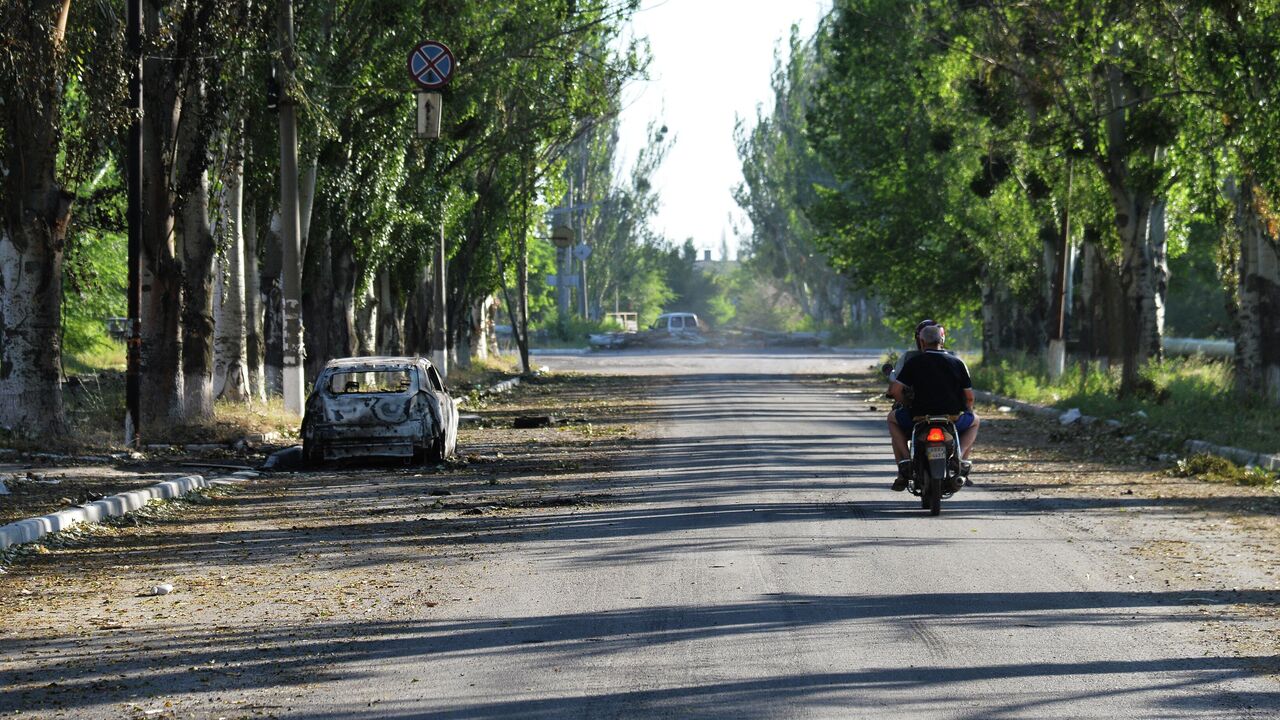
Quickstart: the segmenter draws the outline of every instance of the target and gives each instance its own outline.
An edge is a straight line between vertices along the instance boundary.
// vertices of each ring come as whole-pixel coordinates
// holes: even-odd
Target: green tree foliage
[[[750,271],[785,288],[804,313],[818,322],[841,324],[845,319],[845,306],[852,296],[846,278],[833,269],[829,258],[818,246],[818,232],[812,219],[818,200],[819,189],[835,187],[835,179],[805,137],[808,127],[807,115],[813,108],[813,93],[823,74],[814,45],[803,41],[793,27],[787,59],[776,58],[772,84],[775,97],[771,115],[759,108],[752,128],[739,121],[735,133],[745,181],[735,189],[735,199],[750,220],[751,232],[738,252]]]
[[[789,58],[775,70],[775,106],[738,133],[745,180],[738,197],[754,224],[750,247],[757,269],[797,288],[795,259],[809,240],[839,272],[886,303],[888,320],[903,327],[926,315],[955,324],[981,324],[985,351],[1039,351],[1056,327],[1053,290],[1063,232],[1077,251],[1073,336],[1083,352],[1124,362],[1124,393],[1142,389],[1140,363],[1160,355],[1170,280],[1169,260],[1188,250],[1191,227],[1205,227],[1195,248],[1202,258],[1205,238],[1215,239],[1218,269],[1233,298],[1241,350],[1237,363],[1255,386],[1280,370],[1277,313],[1280,303],[1272,194],[1276,181],[1277,121],[1270,105],[1280,82],[1276,3],[988,2],[838,0],[810,43],[792,39]]]

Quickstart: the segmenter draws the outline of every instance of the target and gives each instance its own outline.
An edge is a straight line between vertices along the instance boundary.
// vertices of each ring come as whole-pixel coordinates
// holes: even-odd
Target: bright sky
[[[742,177],[733,136],[735,117],[754,118],[757,105],[772,106],[770,83],[775,48],[785,48],[791,25],[798,23],[805,38],[812,34],[819,18],[830,8],[830,0],[644,0],[632,26],[636,37],[648,37],[652,59],[648,81],[634,83],[624,95],[620,148],[628,162],[646,139],[646,126],[651,119],[661,119],[675,136],[675,142],[654,182],[663,203],[655,227],[676,244],[691,236],[699,250],[710,249],[719,260],[722,234],[728,241],[731,255],[736,255],[735,224],[745,232],[750,228],[730,194]]]

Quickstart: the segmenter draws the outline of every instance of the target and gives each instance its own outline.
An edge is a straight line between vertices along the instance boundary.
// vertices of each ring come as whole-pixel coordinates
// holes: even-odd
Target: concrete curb
[[[1216,445],[1200,440],[1187,440],[1184,445],[1188,452],[1214,455],[1242,465],[1259,467],[1271,471],[1280,471],[1280,454],[1266,454],[1240,448]],[[975,397],[984,402],[1009,406],[1021,412],[1026,412],[1048,418],[1056,418],[1062,415],[1064,411],[1055,408],[1032,404],[1001,396],[985,391],[975,390]],[[1093,416],[1081,416],[1078,422],[1087,425],[1097,422],[1101,419]]]
[[[196,490],[206,488],[220,482],[216,480],[207,480],[197,474],[159,483],[149,487],[112,496],[76,507],[39,517],[31,518],[0,526],[0,550],[12,545],[32,542],[48,534],[63,531],[82,523],[95,523],[107,518],[120,516],[143,507],[152,499],[171,499],[184,496]]]
[[[479,392],[478,395],[481,397],[507,392],[520,384],[522,379],[520,376],[516,376],[500,382]],[[456,405],[459,410],[465,406],[465,397],[456,402]]]

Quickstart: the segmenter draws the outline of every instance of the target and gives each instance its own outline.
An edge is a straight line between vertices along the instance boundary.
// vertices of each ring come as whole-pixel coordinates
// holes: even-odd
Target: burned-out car
[[[419,357],[362,357],[331,360],[321,371],[307,400],[302,428],[304,462],[313,466],[327,460],[360,457],[400,457],[423,461],[440,461],[454,454],[457,440],[458,416],[457,405],[446,389],[439,373],[429,360]]]

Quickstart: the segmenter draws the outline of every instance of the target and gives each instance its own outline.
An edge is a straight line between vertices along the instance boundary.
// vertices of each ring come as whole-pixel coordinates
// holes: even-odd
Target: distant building
[[[712,259],[712,251],[708,249],[703,251],[703,255],[702,259],[696,259],[693,263],[693,268],[707,274],[718,275],[728,275],[733,273],[739,266],[739,261],[735,260],[722,259],[717,261]]]

